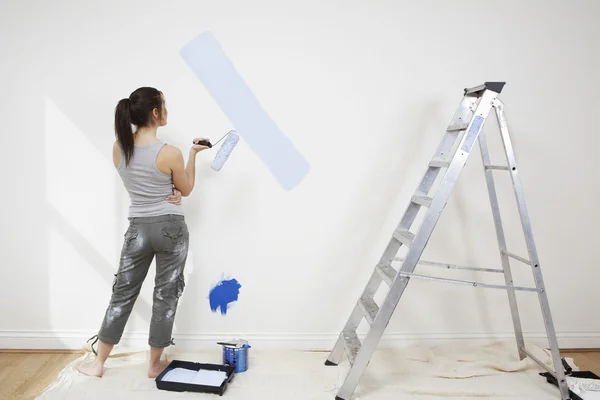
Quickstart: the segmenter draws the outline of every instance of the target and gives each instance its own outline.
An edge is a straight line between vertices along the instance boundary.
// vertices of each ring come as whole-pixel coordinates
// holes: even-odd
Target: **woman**
[[[125,234],[119,265],[112,289],[112,295],[98,334],[92,338],[98,342],[95,361],[80,366],[78,370],[86,375],[102,377],[104,364],[113,348],[119,342],[152,260],[156,255],[156,273],[149,341],[151,357],[148,372],[148,378],[156,378],[166,366],[161,360],[163,349],[173,343],[171,337],[178,301],[185,286],[183,273],[188,251],[189,233],[177,195],[189,196],[195,186],[195,158],[197,153],[209,147],[192,144],[186,166],[180,149],[157,140],[157,128],[167,124],[167,110],[162,92],[149,87],[140,87],[128,97],[119,101],[115,111],[115,124],[116,140],[113,147],[113,162],[131,199],[129,210],[129,226]],[[196,138],[193,143],[208,139]],[[132,125],[137,128],[134,133]]]

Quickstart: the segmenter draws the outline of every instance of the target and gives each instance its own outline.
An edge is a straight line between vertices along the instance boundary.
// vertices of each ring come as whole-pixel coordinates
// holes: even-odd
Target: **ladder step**
[[[466,123],[464,124],[457,124],[449,125],[447,129],[447,131],[461,131],[467,129],[469,125],[470,124]]]
[[[526,264],[531,265],[531,262],[528,260],[524,258],[514,254],[507,251],[502,251],[503,253],[509,257],[510,257],[519,261]]]
[[[507,166],[489,165],[488,165],[483,166],[487,169],[496,170],[509,170],[509,167]]]
[[[429,167],[436,168],[445,168],[449,167],[451,161],[437,160],[433,160],[429,163]]]
[[[359,304],[363,310],[365,317],[370,325],[372,325],[379,311],[379,307],[376,302],[372,299],[366,298],[362,298],[359,300]]]
[[[446,283],[461,284],[473,286],[478,287],[493,288],[498,289],[509,289],[522,291],[541,292],[543,291],[541,289],[526,287],[487,284],[469,281],[456,280],[452,279],[434,277],[414,274],[404,272],[400,272],[399,275],[404,277],[421,279],[438,281]]]
[[[388,265],[379,265],[376,267],[376,271],[378,272],[382,279],[384,281],[390,286],[392,285],[395,278],[397,274],[397,271],[392,267]]]
[[[427,196],[417,195],[416,195],[412,197],[411,201],[416,204],[426,207],[430,207],[431,203],[433,199]]]
[[[399,230],[401,231],[396,231],[393,233],[393,237],[400,242],[409,247],[411,246],[414,240],[415,235],[411,232],[406,230]]]
[[[344,341],[344,345],[348,359],[351,365],[353,364],[357,354],[361,347],[361,343],[356,333],[357,332],[342,332],[343,337]]]

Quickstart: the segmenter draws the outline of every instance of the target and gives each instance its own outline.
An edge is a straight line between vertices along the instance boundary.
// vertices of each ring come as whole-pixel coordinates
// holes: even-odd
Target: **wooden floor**
[[[59,372],[69,363],[79,357],[83,353],[45,352],[33,352],[29,351],[17,352],[0,352],[0,400],[28,400],[33,399],[55,380]],[[574,358],[576,365],[582,370],[589,370],[600,376],[600,351],[578,351],[574,350],[563,352],[562,356]]]
[[[565,351],[561,353],[563,357],[569,357],[574,359],[575,363],[580,370],[585,370],[590,371],[600,376],[600,350],[589,351],[579,350],[577,351]]]
[[[49,384],[55,380],[59,372],[69,363],[82,355],[82,352],[76,353],[52,352],[13,352],[0,352],[0,400],[26,400],[33,399],[46,388]]]

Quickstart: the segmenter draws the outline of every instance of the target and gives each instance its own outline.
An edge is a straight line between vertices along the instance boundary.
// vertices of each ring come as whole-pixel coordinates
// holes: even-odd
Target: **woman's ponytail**
[[[150,126],[153,122],[152,112],[156,109],[162,117],[164,101],[161,91],[151,87],[140,87],[130,94],[129,98],[125,98],[119,101],[115,110],[115,135],[125,155],[125,165],[128,165],[134,153],[134,134],[132,129],[132,125],[140,128]]]
[[[129,163],[133,154],[134,148],[134,141],[130,109],[130,101],[127,97],[118,102],[115,112],[115,134],[121,148],[125,155],[125,165],[127,166]]]

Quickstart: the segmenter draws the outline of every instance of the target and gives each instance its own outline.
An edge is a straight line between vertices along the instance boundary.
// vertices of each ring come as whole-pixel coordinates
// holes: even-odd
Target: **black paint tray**
[[[564,367],[566,376],[571,376],[576,378],[595,379],[600,379],[600,377],[590,371],[573,371],[564,358],[561,359],[561,360]],[[538,374],[546,378],[547,382],[557,387],[558,387],[558,383],[555,377],[551,373],[546,372]],[[581,397],[569,390],[571,400],[583,400]]]
[[[226,390],[228,385],[234,377],[235,367],[227,365],[200,363],[186,361],[174,360],[161,373],[155,380],[157,388],[161,390],[181,392],[197,392],[218,394],[218,395],[222,396]],[[226,372],[227,377],[219,387],[195,384],[166,381],[161,380],[167,373],[176,368],[182,368],[195,371],[203,370],[218,371],[222,371]]]

